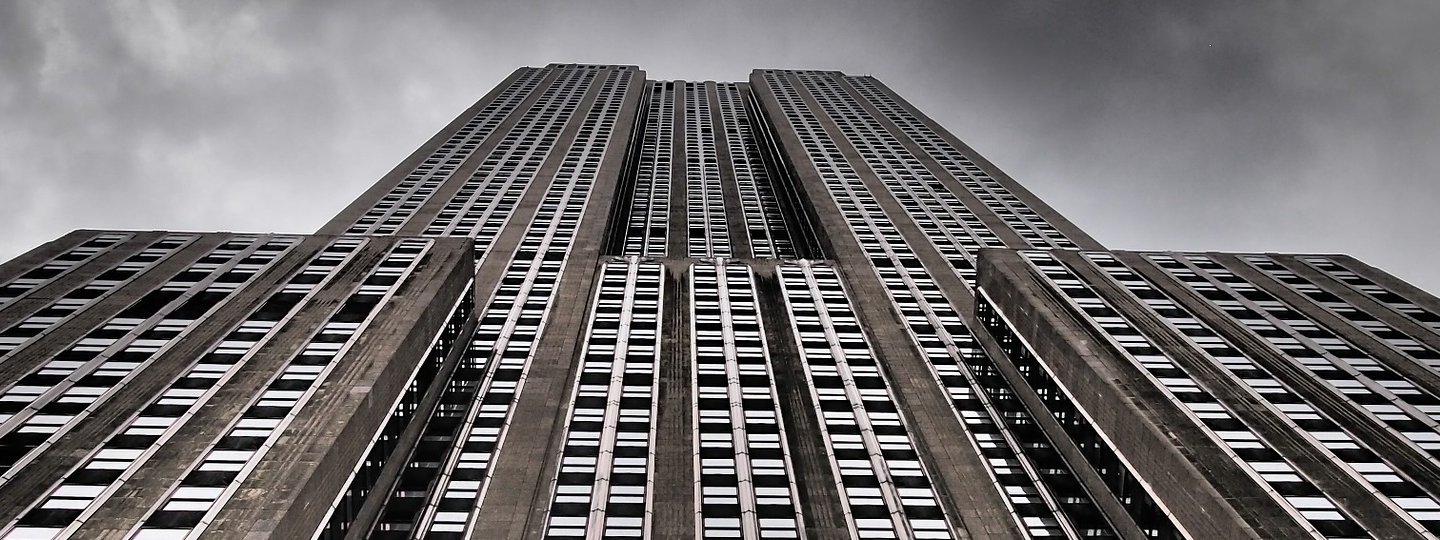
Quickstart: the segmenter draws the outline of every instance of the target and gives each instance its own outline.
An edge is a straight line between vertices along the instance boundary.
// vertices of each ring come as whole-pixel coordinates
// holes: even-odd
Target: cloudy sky
[[[308,232],[314,229],[517,66],[562,62],[638,64],[653,78],[744,80],[752,68],[834,69],[877,76],[1106,244],[1116,248],[1347,252],[1432,291],[1440,292],[1440,67],[1440,3],[1290,2],[1125,3],[738,1],[711,0],[678,7],[675,2],[472,3],[304,2],[0,2],[0,261],[78,227]]]

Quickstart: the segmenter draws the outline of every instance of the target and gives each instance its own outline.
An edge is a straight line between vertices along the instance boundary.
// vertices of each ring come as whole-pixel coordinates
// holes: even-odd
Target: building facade
[[[655,81],[635,66],[554,64],[516,70],[312,235],[79,230],[0,266],[0,539],[465,539],[772,538],[1025,539],[1437,538],[1440,527],[1440,299],[1342,255],[1109,251],[876,79],[828,71],[755,70],[745,82]]]

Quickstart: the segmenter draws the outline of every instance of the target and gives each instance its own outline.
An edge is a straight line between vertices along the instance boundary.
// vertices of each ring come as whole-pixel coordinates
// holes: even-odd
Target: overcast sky
[[[412,5],[408,2],[0,2],[0,261],[78,227],[310,232],[518,66],[565,62],[637,64],[656,79],[745,80],[752,68],[832,69],[875,75],[1111,248],[1346,252],[1432,291],[1440,292],[1440,28],[1440,3],[1303,2],[961,3],[712,0],[681,7],[670,1]]]

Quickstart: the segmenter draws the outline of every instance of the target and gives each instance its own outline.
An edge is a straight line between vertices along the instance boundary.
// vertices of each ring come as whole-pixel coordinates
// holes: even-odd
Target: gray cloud
[[[78,227],[311,231],[442,125],[518,66],[564,61],[640,64],[654,78],[743,80],[755,67],[818,68],[876,75],[1112,247],[1348,252],[1431,290],[1440,290],[1440,252],[1430,234],[1440,228],[1440,65],[1437,8],[1428,3],[1271,2],[1267,3],[895,3],[792,1],[767,2],[445,3],[395,6],[382,2],[227,3],[133,2],[90,4],[0,2],[0,225],[0,260]]]

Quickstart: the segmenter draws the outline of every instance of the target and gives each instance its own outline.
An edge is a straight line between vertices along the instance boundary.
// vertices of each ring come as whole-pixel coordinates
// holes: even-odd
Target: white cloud
[[[81,226],[305,231],[314,229],[460,111],[519,66],[562,61],[636,63],[655,78],[743,80],[757,67],[838,69],[878,76],[1103,241],[1115,247],[1348,251],[1427,288],[1440,289],[1440,255],[1429,232],[1440,229],[1440,156],[1431,147],[1440,137],[1440,59],[1431,6],[1158,5],[825,2],[792,0],[786,2],[428,3],[258,3],[122,2],[97,5],[41,2],[0,3],[0,213],[0,260]]]

